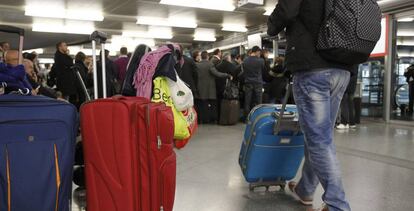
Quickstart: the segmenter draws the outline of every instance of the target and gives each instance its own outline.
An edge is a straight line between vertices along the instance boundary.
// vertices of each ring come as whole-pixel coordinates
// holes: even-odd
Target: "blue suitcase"
[[[247,124],[241,149],[239,159],[239,163],[245,178],[250,185],[250,190],[254,190],[254,188],[262,186],[268,187],[276,185],[284,189],[286,185],[286,181],[293,179],[296,175],[304,156],[304,136],[300,129],[298,121],[296,105],[287,105],[281,121],[279,116],[283,105],[276,105],[264,104],[253,108],[248,117]]]
[[[35,96],[5,95],[0,95],[0,210],[23,211],[69,211],[72,186],[72,178],[75,142],[78,129],[78,118],[76,108],[70,104],[45,97]]]

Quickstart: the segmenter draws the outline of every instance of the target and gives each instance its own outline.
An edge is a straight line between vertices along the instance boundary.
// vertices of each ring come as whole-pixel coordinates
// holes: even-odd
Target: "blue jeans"
[[[350,206],[346,200],[341,178],[340,167],[336,155],[336,149],[333,138],[334,125],[342,98],[349,82],[350,74],[348,71],[337,69],[319,69],[317,70],[299,72],[294,75],[293,84],[293,91],[298,110],[300,124],[305,136],[305,162],[303,168],[302,176],[296,188],[297,193],[300,197],[312,198],[317,187],[320,181],[325,192],[321,199],[328,205],[329,211],[351,211]]]

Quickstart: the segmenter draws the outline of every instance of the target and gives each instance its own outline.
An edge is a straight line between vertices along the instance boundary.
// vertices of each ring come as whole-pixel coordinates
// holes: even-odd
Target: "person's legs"
[[[251,105],[253,94],[253,85],[249,84],[245,84],[244,87],[245,96],[244,103],[244,111],[245,117],[246,119],[249,113],[250,113]]]
[[[414,82],[409,82],[408,86],[409,84],[409,112],[411,113],[413,112],[414,98]]]
[[[350,73],[346,71],[337,69],[326,69],[319,71],[297,73],[294,77],[294,87],[293,87],[295,99],[298,109],[301,127],[305,135],[306,149],[306,159],[301,180],[297,186],[298,194],[304,197],[312,197],[315,191],[319,179],[325,191],[323,198],[324,202],[329,205],[329,211],[350,211],[350,206],[346,200],[341,179],[339,164],[336,155],[336,149],[333,140],[333,130],[335,121],[341,100],[349,80]]]
[[[347,97],[348,102],[349,118],[349,122],[350,126],[355,126],[356,124],[355,116],[355,112],[354,95],[352,94],[348,94]]]
[[[349,94],[345,93],[342,99],[340,104],[341,116],[341,124],[348,125],[350,121],[349,120],[350,118],[349,105],[348,95]]]
[[[254,100],[253,107],[257,106],[258,105],[262,104],[263,100],[263,85],[254,85]]]

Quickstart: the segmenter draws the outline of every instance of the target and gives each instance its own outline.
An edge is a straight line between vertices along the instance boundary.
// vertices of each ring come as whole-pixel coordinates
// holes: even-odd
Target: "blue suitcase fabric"
[[[75,144],[78,127],[78,120],[76,108],[67,103],[44,97],[5,95],[0,97],[0,203],[0,210],[23,211],[69,211],[72,186],[72,176]]]
[[[264,182],[282,182],[293,179],[296,175],[304,156],[304,136],[302,132],[297,133],[292,130],[280,131],[278,135],[274,135],[273,129],[277,119],[273,114],[280,111],[282,105],[260,105],[253,109],[248,118],[247,125],[239,157],[239,163],[243,173],[247,182],[251,183]],[[285,115],[288,113],[292,115],[297,115],[296,105],[287,105]]]

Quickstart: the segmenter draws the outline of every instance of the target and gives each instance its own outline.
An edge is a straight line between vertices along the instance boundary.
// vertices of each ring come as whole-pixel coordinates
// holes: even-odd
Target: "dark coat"
[[[409,66],[404,74],[404,75],[406,78],[406,82],[408,83],[413,82],[409,80],[412,78],[414,79],[414,64],[412,65]]]
[[[232,63],[225,60],[224,59],[221,63],[216,66],[216,68],[219,72],[228,74],[232,76],[235,80],[237,77],[237,66]],[[217,98],[222,100],[227,78],[217,78],[216,80]]]
[[[110,97],[116,94],[115,91],[115,84],[113,84],[117,81],[117,77],[118,73],[117,68],[114,62],[108,58],[105,60],[106,66],[106,83],[107,97]],[[102,62],[99,62],[97,66],[98,72],[97,70],[98,84],[98,97],[101,98],[103,97],[103,93],[102,74]]]
[[[73,60],[69,55],[61,53],[60,51],[56,51],[54,59],[55,61],[52,72],[53,71],[54,71],[56,76],[56,85],[58,90],[61,91],[64,96],[68,96],[77,94],[76,85],[76,77],[74,73],[71,68],[72,68],[73,64]]]
[[[210,61],[213,63],[215,67],[221,63],[221,59],[216,56],[213,56]]]
[[[275,36],[281,32],[286,28],[287,49],[286,50],[286,63],[287,69],[293,72],[311,70],[319,68],[338,68],[350,70],[351,66],[346,66],[336,63],[329,62],[323,59],[316,50],[316,45],[320,28],[322,24],[324,16],[325,0],[279,0],[278,4],[268,20],[268,34],[271,36]]]
[[[190,58],[186,56],[184,56],[184,62],[183,66],[179,69],[178,68],[177,72],[179,76],[190,88],[194,96],[197,96],[198,94],[197,88],[198,84],[198,73],[197,66],[193,59]]]
[[[207,60],[204,60],[198,63],[197,62],[198,76],[198,90],[199,94],[198,98],[202,100],[214,100],[217,98],[216,93],[216,80],[215,82],[216,77],[225,78],[229,76],[228,74],[218,72],[213,63]]]
[[[271,70],[271,74],[272,79],[270,83],[269,89],[269,93],[270,97],[279,100],[283,98],[285,96],[286,92],[286,85],[288,84],[289,80],[289,76],[286,72],[285,67],[281,65],[277,65]]]

